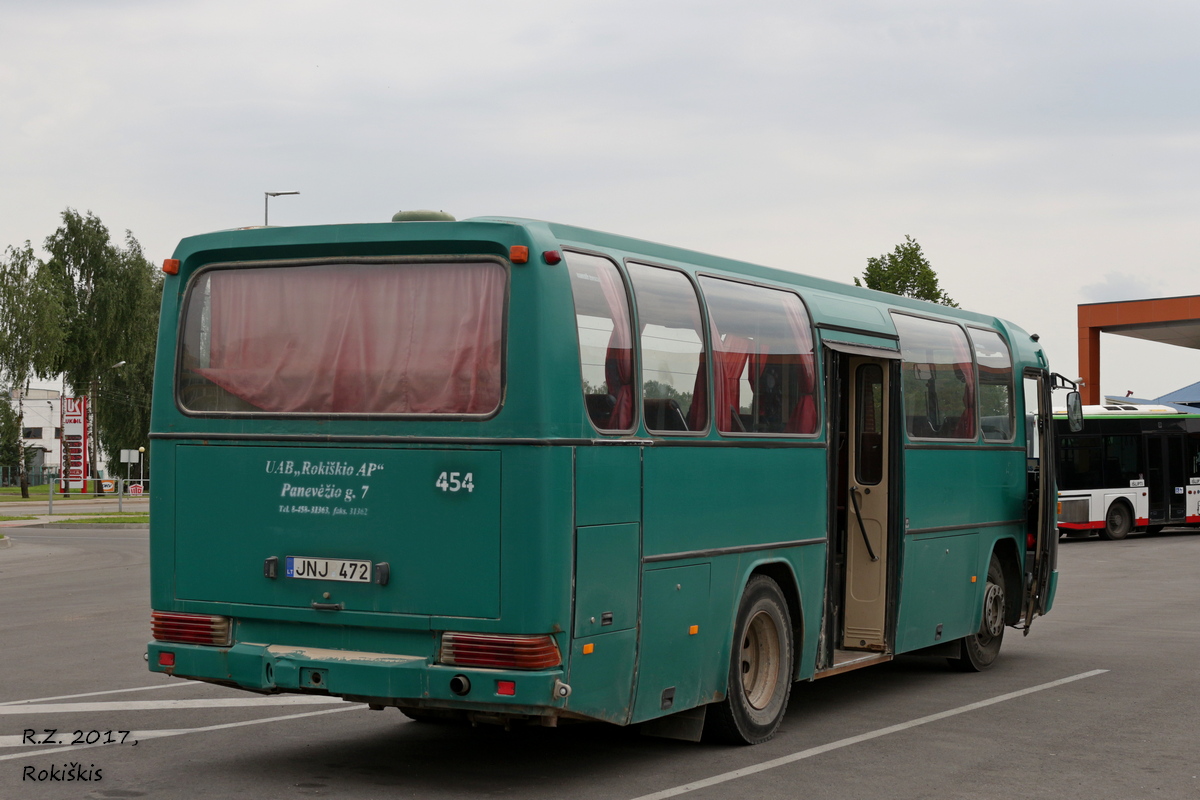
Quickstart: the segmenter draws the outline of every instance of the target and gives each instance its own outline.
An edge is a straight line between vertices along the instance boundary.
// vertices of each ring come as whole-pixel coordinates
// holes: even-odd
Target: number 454
[[[435,486],[443,491],[457,492],[461,490],[465,490],[472,493],[474,488],[473,481],[473,473],[468,472],[464,475],[458,472],[442,472],[435,482]]]

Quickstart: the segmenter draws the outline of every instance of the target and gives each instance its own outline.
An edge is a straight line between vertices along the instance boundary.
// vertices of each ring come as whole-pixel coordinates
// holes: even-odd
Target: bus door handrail
[[[869,554],[872,562],[877,562],[879,559],[872,547],[867,534],[865,528],[861,514],[857,493],[857,487],[851,485],[850,490],[851,500],[860,529],[861,534]]]

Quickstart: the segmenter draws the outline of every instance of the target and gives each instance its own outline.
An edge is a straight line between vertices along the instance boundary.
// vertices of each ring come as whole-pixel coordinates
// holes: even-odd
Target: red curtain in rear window
[[[316,266],[218,270],[208,274],[207,351],[184,355],[194,372],[264,412],[312,413],[483,414],[497,409],[501,394],[501,360],[506,273],[499,264],[487,263],[337,264]],[[193,288],[190,314],[203,313],[205,285]]]

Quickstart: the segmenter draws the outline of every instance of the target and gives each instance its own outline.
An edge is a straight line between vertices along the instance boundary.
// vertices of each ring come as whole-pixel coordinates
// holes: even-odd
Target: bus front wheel
[[[730,670],[725,700],[710,707],[706,722],[707,738],[734,744],[757,744],[773,737],[785,714],[791,687],[795,654],[791,621],[786,600],[775,581],[765,575],[755,575],[748,583],[739,604],[731,650]]]
[[[962,671],[977,672],[990,668],[998,657],[1004,633],[1006,601],[1005,594],[1005,580],[1002,566],[997,556],[993,553],[990,560],[984,596],[982,620],[978,631],[960,640],[960,653],[958,657],[947,659],[952,666]]]
[[[1105,521],[1105,527],[1099,530],[1101,538],[1108,540],[1121,540],[1125,538],[1132,528],[1133,522],[1132,513],[1128,505],[1120,501],[1115,501],[1109,507]]]

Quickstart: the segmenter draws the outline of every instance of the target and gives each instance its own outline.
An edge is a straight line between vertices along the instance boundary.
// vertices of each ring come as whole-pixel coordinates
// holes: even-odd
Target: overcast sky
[[[130,229],[157,263],[187,234],[262,223],[263,191],[302,191],[272,201],[271,222],[280,225],[382,221],[401,208],[440,208],[459,216],[522,215],[613,231],[847,282],[908,234],[920,241],[948,293],[965,307],[1005,317],[1040,335],[1056,370],[1076,376],[1076,304],[1200,292],[1200,5],[1182,0],[987,3],[952,0],[777,2],[507,0],[503,2],[260,2],[0,1],[0,246],[43,241],[66,207],[95,212],[118,238]],[[1200,379],[1200,352],[1104,335],[1102,392],[1154,397]]]

